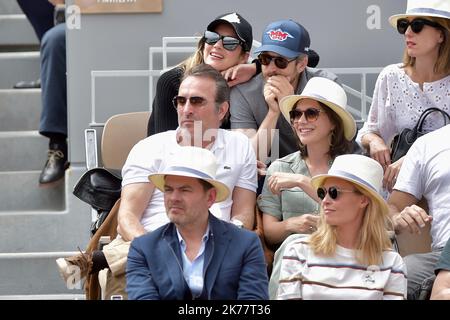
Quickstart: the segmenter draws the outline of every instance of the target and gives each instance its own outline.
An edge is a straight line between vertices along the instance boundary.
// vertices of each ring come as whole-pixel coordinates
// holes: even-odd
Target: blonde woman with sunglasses
[[[153,102],[151,115],[148,126],[148,135],[175,129],[178,127],[177,113],[172,104],[172,99],[177,95],[183,74],[198,65],[204,63],[210,65],[224,76],[230,86],[246,81],[256,74],[257,68],[255,63],[251,64],[247,63],[253,40],[251,24],[239,14],[235,12],[219,16],[209,23],[202,37],[198,43],[196,52],[191,56],[182,62],[176,67],[162,74],[157,83],[156,94]],[[221,127],[227,128],[228,120]]]
[[[317,191],[317,196],[322,200],[318,229],[309,237],[296,240],[287,245],[282,259],[277,299],[346,299],[381,300],[405,299],[407,283],[405,265],[400,255],[391,249],[391,244],[387,230],[389,222],[387,205],[379,193],[382,184],[383,170],[380,164],[371,158],[360,155],[343,155],[337,157],[328,173],[314,176],[311,181],[312,185]]]
[[[403,157],[393,163],[390,156],[390,144],[393,138],[405,128],[413,128],[423,111],[431,107],[435,107],[450,113],[450,1],[436,0],[408,0],[406,14],[400,14],[389,17],[389,21],[403,37],[405,44],[403,63],[390,65],[381,72],[376,82],[373,100],[366,122],[358,134],[357,142],[365,148],[373,159],[377,160],[384,167],[383,187],[391,193],[403,161]],[[424,130],[431,131],[444,126],[443,115],[433,112],[424,124]]]

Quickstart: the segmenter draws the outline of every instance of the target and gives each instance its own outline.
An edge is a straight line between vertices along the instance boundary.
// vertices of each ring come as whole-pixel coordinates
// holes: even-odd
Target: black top
[[[183,74],[183,69],[180,67],[176,67],[169,70],[161,75],[157,82],[155,99],[153,100],[152,111],[148,125],[148,130],[147,134],[150,135],[175,129],[178,127],[178,118],[176,110],[172,104],[173,97],[177,95]]]

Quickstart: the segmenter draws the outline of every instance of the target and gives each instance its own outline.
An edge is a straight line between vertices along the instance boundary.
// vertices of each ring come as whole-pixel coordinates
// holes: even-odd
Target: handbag
[[[122,179],[119,172],[112,170],[99,167],[91,169],[84,173],[74,187],[73,194],[81,200],[89,204],[94,209],[97,211],[97,220],[92,223],[91,228],[91,235],[94,235],[106,218],[116,202],[120,198],[121,192],[121,183]]]
[[[395,136],[391,144],[391,162],[395,162],[404,156],[408,151],[416,139],[431,131],[423,131],[423,124],[425,120],[431,113],[436,112],[440,112],[444,119],[446,125],[450,120],[450,115],[444,111],[437,108],[433,107],[425,110],[421,115],[416,125],[412,129],[406,128],[401,131],[401,133]]]

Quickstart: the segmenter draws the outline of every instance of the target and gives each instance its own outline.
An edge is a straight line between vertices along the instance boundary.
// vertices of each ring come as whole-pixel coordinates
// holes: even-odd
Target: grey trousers
[[[426,253],[409,255],[403,258],[406,265],[407,271],[408,282],[407,295],[407,300],[414,300],[418,299],[423,281],[433,275],[435,266],[441,255],[442,249]]]

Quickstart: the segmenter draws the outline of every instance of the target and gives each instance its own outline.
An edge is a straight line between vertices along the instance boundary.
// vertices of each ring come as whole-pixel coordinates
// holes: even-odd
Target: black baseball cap
[[[243,42],[242,47],[245,51],[250,51],[252,46],[253,38],[252,31],[252,27],[249,22],[236,12],[228,13],[219,16],[214,20],[207,26],[207,31],[213,31],[219,24],[223,23],[227,23],[231,25],[239,38]]]

